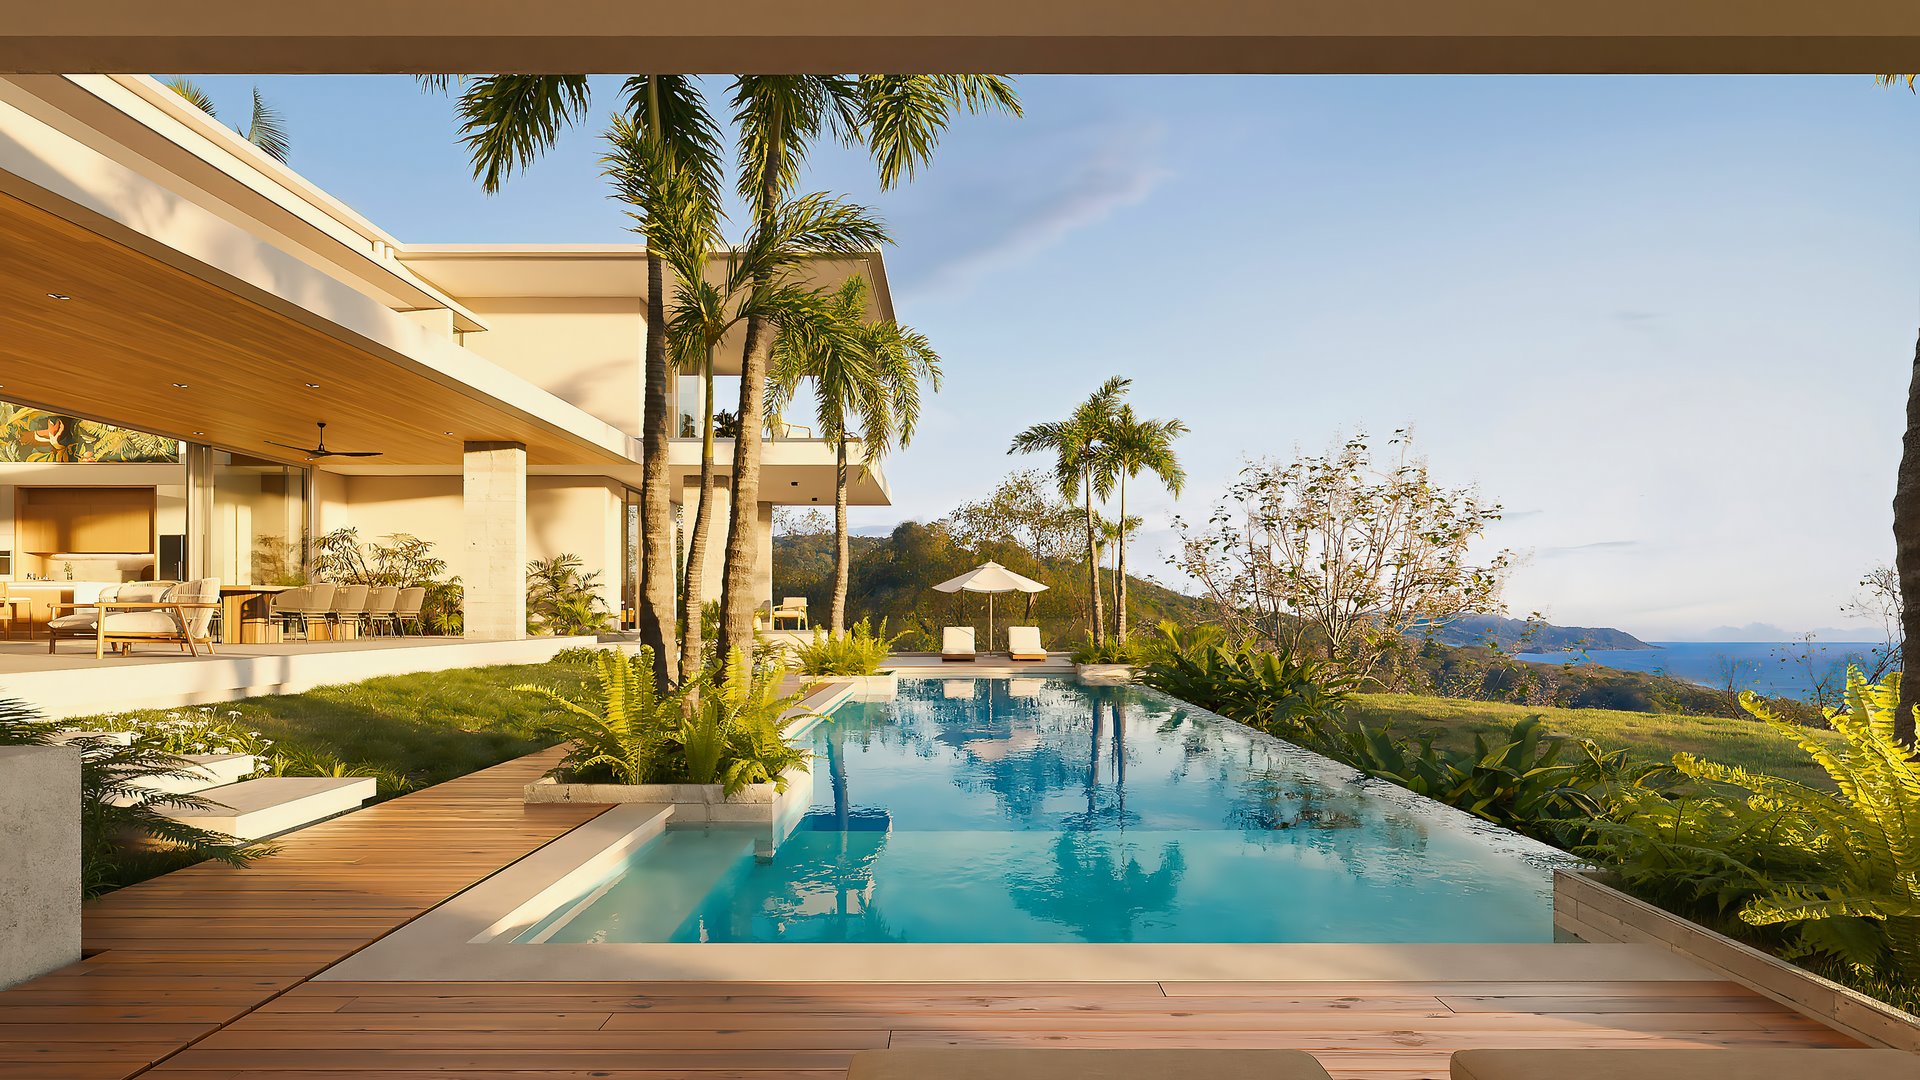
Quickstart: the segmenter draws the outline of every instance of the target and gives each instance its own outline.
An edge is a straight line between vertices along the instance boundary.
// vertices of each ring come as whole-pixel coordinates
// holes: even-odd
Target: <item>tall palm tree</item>
[[[1156,420],[1137,417],[1129,404],[1122,404],[1116,413],[1102,448],[1117,481],[1119,508],[1115,541],[1117,546],[1116,629],[1118,641],[1124,646],[1129,635],[1127,599],[1126,548],[1129,531],[1140,523],[1138,518],[1129,519],[1126,512],[1126,482],[1146,471],[1156,475],[1169,493],[1177,497],[1184,486],[1185,474],[1173,449],[1174,440],[1189,430],[1179,419]]]
[[[233,130],[243,138],[282,164],[287,163],[290,147],[281,115],[265,102],[259,87],[255,85],[252,89],[252,108],[248,127],[243,129],[234,124]],[[213,119],[219,119],[213,100],[201,87],[182,76],[163,80],[164,85]]]
[[[821,196],[807,196],[782,205],[765,228],[755,227],[745,243],[726,252],[717,282],[707,273],[719,238],[717,209],[685,176],[654,176],[657,160],[650,143],[629,125],[615,121],[616,164],[612,168],[617,188],[653,223],[649,240],[675,275],[675,295],[668,328],[677,367],[701,371],[705,387],[700,482],[681,591],[679,677],[683,684],[698,677],[704,659],[702,615],[707,543],[711,528],[715,473],[714,367],[716,347],[733,327],[756,318],[803,347],[837,331],[831,300],[816,290],[791,279],[810,254],[856,249],[884,239],[884,229],[865,208]]]
[[[665,263],[650,243],[642,432],[643,461],[641,491],[640,560],[641,577],[637,621],[642,643],[653,650],[656,687],[666,689],[675,670],[675,558],[668,458],[671,434],[667,403],[672,368],[667,329]],[[527,167],[555,144],[561,132],[589,115],[590,85],[585,75],[493,75],[462,78],[456,110],[475,174],[489,193],[497,192],[514,169]],[[717,204],[721,170],[719,133],[693,78],[680,75],[632,75],[622,82],[620,115],[630,129],[656,148],[650,159],[660,175],[681,171],[712,203]],[[446,75],[423,78],[428,89],[446,89],[452,81]],[[633,214],[635,231],[647,236],[650,222],[642,211]],[[605,163],[609,170],[619,169],[617,147]]]
[[[1911,369],[1902,452],[1896,475],[1896,489],[1892,505],[1895,563],[1902,603],[1902,671],[1913,677],[1901,679],[1899,704],[1894,719],[1894,737],[1920,754],[1920,741],[1916,741],[1916,708],[1920,708],[1920,675],[1903,662],[1909,648],[1920,642],[1920,340],[1917,340]],[[1879,75],[1875,80],[1882,86],[1904,85],[1913,92],[1920,73]]]
[[[1096,645],[1105,644],[1105,623],[1094,502],[1096,496],[1104,500],[1111,492],[1117,475],[1103,448],[1131,379],[1114,377],[1107,380],[1065,420],[1035,424],[1014,437],[1009,453],[1018,454],[1048,452],[1055,454],[1054,476],[1064,497],[1083,499],[1090,598],[1089,636]]]
[[[868,320],[867,306],[871,290],[865,278],[855,274],[830,297],[832,333],[805,337],[782,333],[773,346],[770,362],[768,409],[775,424],[803,382],[812,384],[821,438],[834,442],[836,457],[835,524],[835,572],[829,629],[835,635],[845,632],[850,558],[847,518],[850,440],[858,437],[868,468],[895,446],[909,445],[920,415],[920,383],[924,379],[937,391],[940,377],[939,359],[925,336],[891,320]]]
[[[825,133],[846,144],[864,147],[874,159],[883,190],[895,186],[927,162],[956,112],[995,109],[1018,115],[1020,107],[1010,81],[998,76],[936,75],[839,75],[742,75],[735,80],[732,102],[739,131],[739,191],[757,223],[765,222],[796,186],[811,145]],[[745,332],[718,649],[725,654],[736,648],[749,653],[753,648],[754,570],[757,553],[757,507],[766,382],[774,336],[761,319],[748,319]]]

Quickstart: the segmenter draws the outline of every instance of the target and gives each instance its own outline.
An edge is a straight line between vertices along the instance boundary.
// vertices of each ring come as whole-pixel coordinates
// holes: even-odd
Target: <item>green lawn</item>
[[[329,755],[355,765],[370,765],[408,776],[420,787],[441,782],[550,746],[557,740],[541,735],[558,707],[511,687],[528,683],[548,685],[574,697],[590,679],[589,668],[557,664],[486,667],[378,678],[358,683],[324,687],[297,694],[261,697],[207,707],[222,718],[237,712],[235,723],[262,733],[282,748]],[[162,717],[174,710],[148,710],[116,714],[122,717]]]
[[[1514,722],[1529,715],[1542,715],[1555,733],[1591,740],[1607,749],[1625,749],[1648,760],[1666,761],[1682,750],[1716,761],[1826,786],[1826,776],[1798,747],[1760,721],[1753,720],[1620,711],[1527,706],[1400,694],[1356,694],[1348,714],[1371,725],[1389,722],[1404,733],[1435,732],[1437,747],[1470,749],[1475,733],[1496,734],[1509,730]],[[1838,740],[1832,732],[1816,731],[1817,738]]]

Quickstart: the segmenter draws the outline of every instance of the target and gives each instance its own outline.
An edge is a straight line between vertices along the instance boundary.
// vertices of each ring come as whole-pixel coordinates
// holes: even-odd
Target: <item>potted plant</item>
[[[812,641],[795,647],[794,654],[801,672],[822,682],[850,684],[855,700],[881,701],[894,699],[898,692],[898,679],[894,673],[881,671],[892,648],[907,632],[889,636],[886,618],[882,620],[876,632],[869,618],[863,618],[844,633],[826,634],[816,628]]]

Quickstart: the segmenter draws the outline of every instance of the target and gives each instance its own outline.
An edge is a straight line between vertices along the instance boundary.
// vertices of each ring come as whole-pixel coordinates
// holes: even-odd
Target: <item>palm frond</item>
[[[561,132],[588,115],[590,87],[585,75],[504,75],[477,76],[465,81],[455,109],[461,122],[461,140],[468,148],[474,174],[488,193],[497,192],[514,170],[527,168],[558,140]]]
[[[280,163],[287,163],[290,147],[282,116],[264,100],[260,90],[256,85],[252,94],[252,109],[249,127],[243,134],[244,138]]]

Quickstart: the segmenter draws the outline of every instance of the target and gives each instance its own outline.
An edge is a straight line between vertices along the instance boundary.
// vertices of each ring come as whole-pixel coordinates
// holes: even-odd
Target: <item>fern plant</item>
[[[652,782],[663,772],[663,758],[670,736],[677,733],[684,718],[683,703],[679,696],[658,694],[653,679],[653,652],[645,646],[628,658],[613,650],[599,650],[595,662],[598,696],[579,703],[545,686],[523,685],[515,689],[543,697],[560,706],[563,715],[556,725],[557,733],[570,741],[569,750],[552,775],[575,782],[587,782],[604,777],[616,783],[637,785]]]
[[[811,642],[797,646],[794,650],[802,674],[825,676],[863,676],[877,674],[893,648],[908,632],[888,636],[887,620],[883,617],[877,630],[872,627],[870,618],[863,618],[843,633],[828,635],[816,628]]]
[[[141,864],[157,861],[170,866],[210,860],[240,867],[273,851],[271,847],[188,825],[166,815],[168,809],[204,809],[212,804],[202,796],[154,791],[151,781],[193,778],[193,763],[162,748],[156,741],[140,737],[125,745],[106,735],[69,736],[67,744],[80,752],[82,890],[91,896],[145,876]],[[0,745],[42,745],[52,742],[60,729],[22,702],[0,698]]]
[[[1845,709],[1831,711],[1828,721],[1844,742],[1832,750],[1797,725],[1776,715],[1749,692],[1742,695],[1742,707],[1794,742],[1831,777],[1836,790],[1829,792],[1802,783],[1679,755],[1674,766],[1692,779],[1745,789],[1752,810],[1781,817],[1781,844],[1810,854],[1810,862],[1758,867],[1765,888],[1738,913],[1745,922],[1756,927],[1784,926],[1793,930],[1795,955],[1831,955],[1862,975],[1888,967],[1920,972],[1920,767],[1915,747],[1902,744],[1893,734],[1899,699],[1899,673],[1870,686],[1856,669],[1849,672]]]
[[[735,648],[725,658],[721,679],[705,678],[693,714],[681,725],[678,736],[688,782],[720,785],[729,797],[752,784],[770,784],[784,792],[786,771],[807,769],[808,753],[787,743],[782,732],[786,715],[797,706],[804,694],[780,694],[782,673],[772,666],[754,666],[742,651]]]

